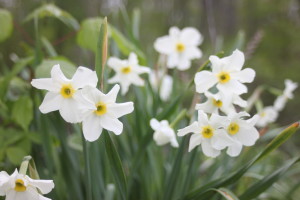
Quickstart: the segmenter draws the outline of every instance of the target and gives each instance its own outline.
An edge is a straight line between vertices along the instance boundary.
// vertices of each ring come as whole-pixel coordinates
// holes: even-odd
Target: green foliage
[[[30,97],[28,96],[22,96],[15,102],[14,103],[12,110],[12,119],[18,124],[26,131],[28,130],[31,120],[32,122],[33,116],[33,103]]]
[[[76,70],[76,68],[74,64],[72,63],[67,59],[63,57],[55,57],[57,58],[47,59],[43,60],[41,64],[36,67],[35,72],[36,78],[41,78],[50,77],[50,73],[53,66],[57,64],[59,64],[64,74],[69,78],[71,78],[75,72]]]
[[[0,9],[0,25],[1,29],[0,34],[0,42],[4,41],[5,40],[11,35],[13,28],[13,19],[11,13],[9,11],[2,9]]]

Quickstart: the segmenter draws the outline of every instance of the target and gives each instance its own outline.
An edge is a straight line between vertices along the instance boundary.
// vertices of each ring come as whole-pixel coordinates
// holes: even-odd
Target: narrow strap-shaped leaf
[[[98,78],[100,85],[101,90],[103,91],[104,77],[104,68],[106,63],[107,57],[107,47],[108,43],[107,36],[107,18],[105,17],[102,22],[101,26],[100,27],[100,31],[98,40],[97,45],[96,53],[95,58],[95,69],[98,76]]]
[[[246,200],[250,200],[255,198],[261,194],[263,192],[274,184],[288,169],[296,163],[300,161],[300,157],[297,158],[292,160],[282,167],[271,174],[265,177],[253,185],[244,192],[240,197],[240,199]]]
[[[251,161],[237,171],[228,176],[228,178],[223,178],[223,177],[215,180],[193,191],[186,195],[183,199],[186,200],[194,200],[209,199],[214,193],[210,191],[208,193],[207,191],[212,188],[218,188],[227,186],[237,182],[247,171],[247,170],[257,162],[264,158],[281,145],[297,131],[299,126],[299,122],[295,122],[284,130],[268,144],[266,148]]]
[[[211,189],[211,191],[214,191],[220,194],[227,200],[239,200],[239,198],[231,191],[226,188],[222,188],[218,189]]]
[[[105,146],[108,159],[110,164],[111,170],[111,172],[115,181],[116,186],[122,199],[125,200],[127,196],[127,183],[123,167],[118,153],[116,150],[115,146],[112,141],[108,132],[106,131],[104,131],[105,139]]]

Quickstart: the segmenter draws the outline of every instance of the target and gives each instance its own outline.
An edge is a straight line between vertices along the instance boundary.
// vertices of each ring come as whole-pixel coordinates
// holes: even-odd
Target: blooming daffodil
[[[131,84],[139,86],[143,86],[144,84],[144,80],[138,75],[145,73],[150,73],[150,69],[148,67],[140,66],[138,63],[138,59],[136,54],[134,53],[130,53],[128,60],[121,60],[115,57],[112,57],[108,59],[108,66],[112,68],[116,73],[113,77],[108,80],[108,82],[112,84],[116,83],[120,83],[122,91],[122,95],[126,94]]]
[[[82,123],[83,132],[85,139],[89,141],[93,141],[97,140],[100,136],[103,129],[105,129],[113,132],[117,135],[121,134],[123,130],[123,126],[122,122],[117,119],[122,116],[132,112],[134,108],[133,107],[133,102],[120,103],[116,103],[116,99],[120,88],[120,86],[116,84],[107,94],[103,93],[96,88],[92,87],[86,87],[81,91],[83,98],[86,102],[86,109],[84,112],[84,117]]]
[[[82,114],[80,108],[80,95],[78,92],[78,90],[86,86],[96,87],[97,81],[98,81],[97,77],[96,72],[89,69],[85,67],[79,67],[71,79],[66,78],[60,68],[60,65],[54,65],[51,71],[51,78],[32,79],[31,85],[39,89],[49,90],[48,91],[42,103],[39,108],[42,113],[47,113],[58,110],[65,121],[72,123],[76,123],[82,121]]]
[[[169,35],[158,38],[154,44],[154,49],[160,53],[168,56],[167,60],[167,64],[168,68],[173,68],[177,67],[180,70],[186,70],[190,68],[191,64],[191,60],[202,57],[202,53],[198,46],[202,43],[203,39],[202,35],[200,34],[198,30],[192,27],[186,27],[180,31],[177,27],[171,27],[169,31]]]
[[[268,106],[263,109],[263,110],[258,113],[259,118],[256,124],[257,127],[264,127],[268,125],[270,123],[275,122],[278,116],[278,111],[272,106]]]
[[[219,91],[223,93],[228,95],[235,94],[239,95],[247,92],[247,87],[242,83],[249,83],[253,81],[255,76],[255,70],[248,68],[242,70],[243,65],[245,60],[244,55],[241,51],[235,50],[230,56],[222,58],[215,56],[210,56],[209,59],[212,65],[212,72],[208,71],[203,71],[196,73],[194,81],[196,85],[196,91],[199,93],[203,93],[215,85]]]
[[[173,147],[177,147],[179,146],[177,140],[176,141],[176,136],[174,130],[170,127],[168,122],[167,120],[163,120],[160,122],[154,118],[150,120],[150,124],[151,128],[155,131],[153,137],[157,145],[164,145],[170,142]]]
[[[40,194],[46,194],[50,192],[54,188],[54,184],[52,180],[36,180],[32,179],[26,175],[22,174],[19,174],[17,168],[12,175],[8,175],[5,171],[1,171],[0,174],[0,196],[6,196],[6,200],[50,200],[50,199],[43,196]]]

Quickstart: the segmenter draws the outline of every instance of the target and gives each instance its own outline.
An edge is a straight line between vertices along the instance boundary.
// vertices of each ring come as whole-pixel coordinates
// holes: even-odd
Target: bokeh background
[[[300,4],[300,0],[184,0],[153,0],[149,1],[143,0],[70,0],[58,1],[18,0],[0,0],[0,6],[11,11],[14,17],[14,32],[10,39],[1,44],[1,57],[9,64],[10,53],[14,52],[21,57],[25,50],[19,47],[25,44],[33,45],[34,28],[32,23],[23,23],[24,18],[33,10],[45,3],[53,3],[75,17],[79,22],[88,17],[108,16],[108,21],[130,38],[131,34],[126,27],[134,13],[140,15],[140,37],[138,43],[149,59],[149,65],[153,65],[157,56],[153,48],[153,42],[157,37],[167,34],[168,29],[172,26],[184,27],[191,26],[197,27],[204,37],[204,42],[201,46],[205,55],[202,62],[210,55],[222,50],[228,54],[234,49],[238,47],[246,53],[247,59],[246,66],[254,68],[258,72],[254,83],[248,86],[252,92],[257,85],[265,84],[280,89],[284,89],[284,79],[289,78],[296,82],[300,80]],[[51,18],[42,21],[40,30],[53,44],[58,53],[65,56],[75,63],[92,66],[94,61],[92,53],[76,46],[76,32],[68,28],[60,22]],[[295,99],[289,102],[285,110],[280,113],[279,122],[283,125],[300,119],[299,110],[300,106],[299,95],[299,88],[295,93]],[[272,94],[265,92],[263,100],[265,105],[271,105],[276,97]]]

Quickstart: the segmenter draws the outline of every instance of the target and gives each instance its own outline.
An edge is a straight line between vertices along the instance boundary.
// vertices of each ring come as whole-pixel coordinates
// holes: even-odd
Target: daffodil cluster
[[[248,113],[241,111],[241,109],[247,106],[247,102],[240,97],[241,94],[247,93],[248,90],[244,83],[251,83],[255,76],[255,70],[248,68],[242,70],[245,60],[244,55],[240,50],[235,50],[230,56],[222,58],[215,56],[210,56],[209,59],[211,63],[211,71],[206,70],[196,73],[194,81],[196,86],[196,91],[202,94],[206,97],[206,101],[195,106],[198,111],[198,120],[185,128],[178,130],[178,136],[183,136],[189,133],[194,133],[190,138],[189,151],[190,151],[200,144],[204,154],[209,157],[215,157],[219,155],[222,150],[227,148],[227,154],[234,157],[239,155],[243,146],[250,146],[254,145],[259,136],[258,130],[254,127],[259,117],[256,115],[250,118]]]
[[[70,123],[78,123],[82,122],[83,133],[86,140],[91,141],[98,139],[103,129],[111,131],[118,135],[122,133],[123,125],[117,118],[132,112],[134,108],[132,102],[122,103],[116,103],[116,99],[120,88],[120,86],[116,85],[106,94],[97,89],[96,86],[98,81],[96,72],[84,67],[79,67],[71,79],[66,78],[61,70],[59,65],[54,65],[51,71],[51,78],[33,79],[31,83],[35,88],[48,90],[44,99],[39,108],[42,113],[47,113],[58,110],[64,120]]]

